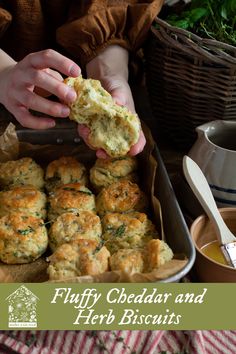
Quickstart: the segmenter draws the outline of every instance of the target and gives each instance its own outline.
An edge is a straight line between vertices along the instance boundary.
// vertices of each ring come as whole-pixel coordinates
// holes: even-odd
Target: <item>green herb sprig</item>
[[[170,25],[188,30],[204,38],[211,38],[231,45],[236,46],[236,0],[192,0],[185,10],[179,14],[171,12],[165,19]]]

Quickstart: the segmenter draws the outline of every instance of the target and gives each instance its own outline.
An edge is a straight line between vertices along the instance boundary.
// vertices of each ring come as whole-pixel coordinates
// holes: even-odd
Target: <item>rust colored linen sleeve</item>
[[[7,11],[0,7],[0,39],[2,35],[3,35],[10,24],[12,20],[12,18],[11,14]]]
[[[109,45],[119,45],[130,51],[136,51],[142,44],[145,38],[153,20],[160,10],[164,0],[151,0],[147,1],[133,0],[83,0],[81,1],[75,1],[71,7],[69,12],[68,21],[63,25],[57,29],[57,42],[75,58],[79,59],[81,65],[83,66]]]

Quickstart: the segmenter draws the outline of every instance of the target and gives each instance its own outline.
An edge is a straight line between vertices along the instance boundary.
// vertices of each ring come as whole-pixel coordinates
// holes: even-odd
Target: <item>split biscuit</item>
[[[130,112],[126,107],[117,105],[113,100],[111,95],[102,87],[100,81],[91,79],[84,79],[80,76],[76,78],[69,77],[64,81],[68,86],[73,87],[77,94],[77,98],[74,102],[70,104],[70,114],[69,118],[80,124],[84,124],[89,127],[90,131],[88,138],[88,143],[96,149],[104,149],[108,155],[112,157],[118,157],[126,155],[132,146],[137,143],[140,135],[141,127],[139,119],[136,114]]]

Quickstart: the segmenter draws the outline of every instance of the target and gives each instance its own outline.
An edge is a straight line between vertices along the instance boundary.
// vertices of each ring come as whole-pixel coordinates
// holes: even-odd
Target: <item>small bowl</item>
[[[192,237],[196,250],[196,260],[194,266],[195,273],[199,282],[236,282],[236,269],[226,265],[221,264],[217,262],[210,258],[202,252],[201,248],[211,242],[217,240],[213,224],[211,222],[207,216],[201,215],[193,222],[190,228],[190,233]],[[236,235],[236,208],[218,208],[225,222],[234,235]]]

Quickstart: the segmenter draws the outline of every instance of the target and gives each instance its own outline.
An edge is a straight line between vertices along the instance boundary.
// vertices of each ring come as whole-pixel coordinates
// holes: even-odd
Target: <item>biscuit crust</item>
[[[9,190],[0,192],[0,217],[14,212],[18,212],[22,213],[26,215],[30,215],[44,219],[46,218],[46,195],[42,192],[37,189],[34,186],[27,185],[23,186],[14,186]]]
[[[95,240],[87,240],[79,239],[73,242],[61,245],[49,258],[50,264],[48,268],[49,280],[62,280],[68,278],[77,276],[90,275],[96,275],[104,272],[108,270],[108,259],[110,255],[109,251],[104,246],[100,248]]]
[[[74,212],[76,213],[85,210],[91,211],[96,213],[95,197],[90,190],[86,187],[79,183],[75,183],[71,184],[68,184],[60,186],[53,191],[50,195],[48,199],[49,203],[49,209],[48,216],[49,220],[54,220],[60,215],[67,212]]]
[[[12,185],[34,185],[38,189],[42,189],[44,185],[44,174],[43,170],[33,159],[28,157],[25,157],[20,159],[12,161],[8,161],[0,164],[0,185],[2,189],[8,189]]]
[[[81,211],[77,214],[71,213],[65,213],[59,216],[50,228],[49,233],[49,246],[53,251],[61,245],[79,239],[91,239],[96,241],[99,243],[101,242],[102,228],[100,218],[91,211]]]
[[[28,263],[33,261],[40,257],[47,249],[48,241],[47,231],[42,219],[37,218],[19,213],[13,213],[0,218],[0,260],[5,263],[10,264],[15,264]]]
[[[52,161],[47,167],[45,175],[46,188],[49,192],[53,190],[57,187],[64,184],[75,183],[80,183],[87,186],[88,178],[85,166],[73,157],[69,156],[64,156],[56,160]]]
[[[137,173],[138,165],[137,159],[134,157],[126,156],[121,158],[101,159],[97,159],[94,165],[90,170],[90,181],[93,187],[96,191],[100,191],[102,188],[107,187],[111,184],[118,181],[123,180],[128,180],[137,183],[138,181],[138,177]]]
[[[136,210],[137,211],[144,211],[147,207],[147,199],[143,192],[142,192],[137,184],[131,182],[126,180],[122,180],[112,184],[106,188],[103,188],[102,190],[98,195],[96,199],[96,205],[99,216],[103,216],[107,213],[115,212],[122,213]]]

